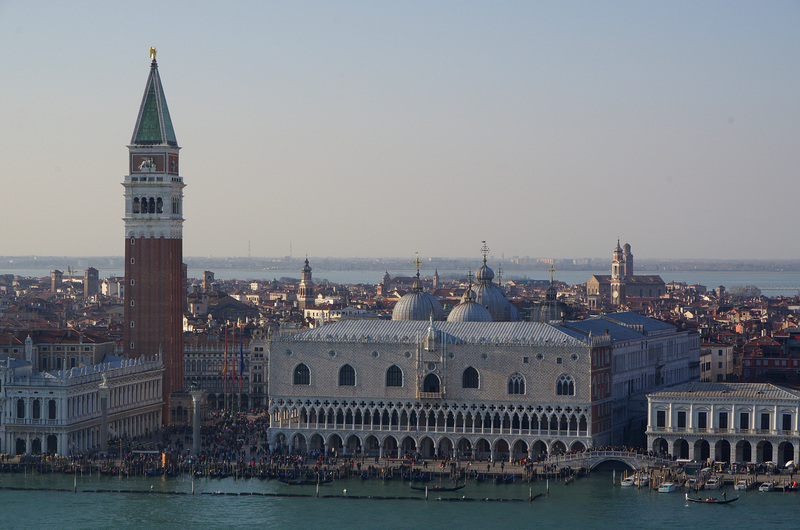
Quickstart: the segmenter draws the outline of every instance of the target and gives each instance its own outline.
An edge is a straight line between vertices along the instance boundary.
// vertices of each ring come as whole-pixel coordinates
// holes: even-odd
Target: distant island
[[[800,272],[800,260],[775,260],[653,259],[637,258],[637,272],[659,273],[673,271],[721,272]],[[65,270],[69,267],[76,271],[91,267],[99,269],[124,269],[123,256],[1,256],[0,261],[0,274],[4,270]],[[305,257],[197,257],[192,256],[183,258],[189,269],[226,270],[271,270],[280,271],[301,269]],[[504,272],[525,271],[546,271],[553,265],[557,271],[604,271],[609,269],[609,257],[595,258],[567,258],[561,259],[513,256],[509,257],[489,256],[489,263],[501,265]],[[413,258],[342,258],[309,256],[316,271],[372,271],[377,270],[414,271]],[[476,267],[480,260],[480,256],[455,258],[433,257],[423,259],[423,270],[465,270]]]

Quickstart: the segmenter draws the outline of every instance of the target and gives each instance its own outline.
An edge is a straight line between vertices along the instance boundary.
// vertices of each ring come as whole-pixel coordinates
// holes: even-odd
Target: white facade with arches
[[[162,386],[163,367],[160,361],[148,361],[111,356],[107,356],[103,363],[50,372],[35,372],[29,362],[17,359],[0,357],[0,453],[17,454],[60,454],[81,453],[100,448],[102,444],[102,405],[100,386],[104,374],[109,392],[107,411],[108,436],[136,436],[155,431],[161,426]]]
[[[700,461],[714,461],[734,463],[760,463],[773,462],[781,466],[790,461],[800,462],[800,391],[765,383],[695,382],[648,395],[648,417],[647,438],[649,448],[658,453],[669,453],[676,457]]]
[[[271,426],[270,443],[273,450],[302,453],[312,451],[340,454],[395,457],[417,453],[429,458],[459,455],[507,460],[538,457],[544,454],[568,452],[610,442],[611,420],[610,343],[607,338],[583,337],[548,324],[528,322],[496,322],[352,321],[335,322],[309,331],[276,337],[270,344],[269,374]]]

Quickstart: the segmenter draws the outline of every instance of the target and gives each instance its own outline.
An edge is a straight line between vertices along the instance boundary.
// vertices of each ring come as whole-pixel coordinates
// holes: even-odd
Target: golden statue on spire
[[[150,56],[151,60],[155,61],[156,59],[156,46],[155,48],[154,46],[150,48]]]

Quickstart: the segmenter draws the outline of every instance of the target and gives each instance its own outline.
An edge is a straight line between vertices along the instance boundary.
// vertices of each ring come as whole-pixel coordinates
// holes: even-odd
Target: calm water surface
[[[534,495],[545,492],[546,482],[504,486],[470,483],[460,492],[431,494],[427,503],[422,492],[411,492],[406,483],[355,480],[334,482],[320,487],[320,498],[314,498],[315,486],[286,486],[276,481],[220,479],[198,479],[194,481],[195,495],[191,496],[192,482],[190,478],[142,478],[78,477],[77,493],[72,493],[73,477],[64,475],[25,475],[0,474],[0,487],[55,488],[69,491],[17,490],[0,489],[0,528],[127,528],[187,526],[229,528],[238,527],[295,528],[299,527],[450,528],[461,526],[469,528],[700,528],[797,528],[800,523],[800,496],[796,493],[735,492],[726,487],[728,498],[740,494],[740,500],[732,505],[688,505],[681,493],[663,494],[612,485],[609,471],[595,473],[570,485],[551,482],[549,495],[527,503],[530,486]],[[310,497],[204,495],[203,492],[306,494]],[[433,499],[438,496],[448,498],[470,497],[474,502],[440,502]],[[151,488],[155,493],[101,492],[96,490],[125,490],[149,492]],[[357,499],[353,497],[367,495],[405,499]],[[184,495],[162,495],[157,492],[180,492]],[[480,500],[486,498],[508,500],[491,502]],[[507,499],[522,499],[526,502],[512,502]]]

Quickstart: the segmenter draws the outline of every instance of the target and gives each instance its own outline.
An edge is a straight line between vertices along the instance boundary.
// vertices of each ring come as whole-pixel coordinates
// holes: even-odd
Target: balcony
[[[418,392],[418,399],[442,399],[443,397],[443,393],[441,392]]]

